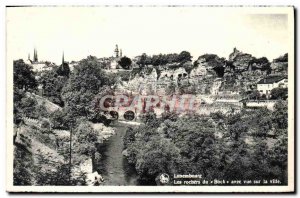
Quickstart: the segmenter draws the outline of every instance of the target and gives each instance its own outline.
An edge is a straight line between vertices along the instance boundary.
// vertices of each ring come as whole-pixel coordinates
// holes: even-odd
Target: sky
[[[227,58],[235,47],[243,52],[252,54],[257,57],[265,56],[271,60],[289,51],[289,30],[288,22],[289,18],[285,11],[279,9],[268,11],[256,9],[229,8],[225,9],[220,7],[211,8],[199,7],[9,7],[6,12],[7,30],[7,49],[12,55],[14,59],[27,59],[29,52],[32,58],[34,47],[38,52],[39,60],[49,61],[57,63],[61,62],[62,53],[64,53],[66,61],[77,61],[90,55],[101,57],[112,56],[117,43],[125,56],[132,57],[145,53],[150,55],[162,53],[179,53],[184,50],[189,51],[194,59],[205,53],[212,53]]]

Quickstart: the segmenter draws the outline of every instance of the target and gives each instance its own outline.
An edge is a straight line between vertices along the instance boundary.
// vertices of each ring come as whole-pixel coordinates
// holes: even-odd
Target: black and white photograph
[[[179,192],[294,192],[294,143],[294,7],[289,6],[98,6],[6,6],[6,17],[7,134],[7,167],[6,183],[8,192],[162,192],[166,193]]]

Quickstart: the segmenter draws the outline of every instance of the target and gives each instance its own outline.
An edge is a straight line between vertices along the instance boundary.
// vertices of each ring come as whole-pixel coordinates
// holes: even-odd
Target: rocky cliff
[[[143,88],[144,93],[152,93],[166,94],[170,92],[177,93],[211,94],[222,94],[226,93],[235,94],[242,94],[255,88],[256,83],[262,78],[273,73],[278,73],[283,74],[287,72],[287,54],[275,59],[270,63],[268,59],[264,57],[257,58],[249,54],[234,48],[232,53],[229,54],[228,60],[215,54],[206,54],[199,56],[197,60],[194,63],[188,62],[184,64],[176,63],[154,66],[149,65],[149,66],[142,68],[134,68],[131,72],[130,80],[127,82],[118,83],[118,90],[128,90],[133,92],[140,93]]]

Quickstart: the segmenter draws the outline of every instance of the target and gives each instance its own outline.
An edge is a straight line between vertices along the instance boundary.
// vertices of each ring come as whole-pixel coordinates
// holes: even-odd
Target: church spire
[[[38,57],[36,48],[34,48],[34,55],[33,60],[34,62],[38,62]]]
[[[62,65],[64,65],[64,52],[63,50],[62,59]]]

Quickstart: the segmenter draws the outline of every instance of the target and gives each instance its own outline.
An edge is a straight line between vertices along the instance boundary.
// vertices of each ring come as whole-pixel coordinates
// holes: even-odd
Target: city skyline
[[[270,61],[288,52],[288,16],[283,14],[245,14],[239,9],[225,12],[217,8],[207,9],[199,12],[200,7],[183,7],[175,9],[171,7],[88,7],[42,7],[21,7],[23,8],[7,9],[7,24],[9,31],[7,41],[11,43],[9,50],[14,51],[14,57],[26,59],[29,52],[32,58],[33,49],[37,48],[39,55],[39,60],[49,61],[57,63],[61,63],[61,55],[64,50],[66,61],[77,61],[90,55],[98,57],[108,57],[113,55],[116,43],[123,49],[123,55],[132,58],[143,53],[151,55],[156,54],[179,53],[184,50],[190,52],[194,61],[199,56],[206,53],[216,54],[221,57],[228,58],[234,47],[244,52],[259,57],[266,56]],[[160,14],[164,13],[163,18]]]

